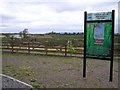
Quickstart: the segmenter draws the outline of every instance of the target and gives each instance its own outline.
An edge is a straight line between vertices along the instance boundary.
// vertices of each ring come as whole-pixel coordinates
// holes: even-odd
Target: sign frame
[[[112,82],[113,76],[113,66],[114,52],[114,26],[115,22],[114,24],[115,18],[115,10],[112,10],[112,13],[111,20],[87,20],[87,13],[85,10],[84,15],[84,53],[83,66],[83,77],[86,77],[86,58],[100,59],[106,60],[110,60],[110,72],[109,81]],[[109,58],[105,57],[107,58],[93,57],[87,57],[86,54],[87,49],[86,51],[86,45],[87,37],[86,39],[87,34],[86,36],[87,32],[86,34],[87,30],[87,23],[108,23],[109,22],[113,23],[112,24],[111,40],[111,57]]]

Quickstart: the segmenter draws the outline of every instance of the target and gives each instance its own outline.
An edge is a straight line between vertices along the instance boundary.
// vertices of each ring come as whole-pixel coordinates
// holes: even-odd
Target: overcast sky
[[[116,26],[115,28],[115,32],[119,32],[117,31],[118,29],[118,2],[119,0],[78,0],[0,0],[0,28],[1,32],[19,32],[23,30],[24,28],[28,28],[29,33],[45,33],[53,31],[58,32],[83,32],[84,22],[84,11],[87,11],[88,13],[101,12],[108,12],[114,9],[116,14],[115,21]]]

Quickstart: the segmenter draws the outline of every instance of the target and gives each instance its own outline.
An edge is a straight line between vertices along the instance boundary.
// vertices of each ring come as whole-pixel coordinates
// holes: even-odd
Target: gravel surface
[[[87,77],[85,78],[82,77],[83,65],[83,58],[69,57],[65,57],[47,56],[36,55],[20,54],[8,54],[4,53],[2,58],[3,58],[2,62],[3,66],[2,64],[3,73],[7,75],[11,76],[29,84],[35,87],[40,88],[118,88],[118,61],[114,61],[113,74],[113,81],[111,82],[109,82],[109,72],[110,62],[107,60],[91,59],[87,59]]]
[[[3,75],[0,75],[1,76],[2,76],[2,88],[23,88],[29,90],[33,90],[31,89],[32,87],[32,86],[20,81],[9,76]]]

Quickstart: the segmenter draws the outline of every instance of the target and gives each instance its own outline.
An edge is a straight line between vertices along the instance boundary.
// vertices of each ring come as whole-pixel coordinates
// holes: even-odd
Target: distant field
[[[34,37],[32,35],[30,38],[30,36],[26,39],[14,39],[16,43],[17,42],[23,42],[27,41],[32,42],[39,42],[41,44],[65,44],[69,41],[68,40],[72,41],[73,45],[81,45],[82,44],[83,46],[83,35],[48,35],[50,36],[46,35],[45,36],[43,35],[38,35]],[[2,41],[5,42],[11,42],[11,38],[3,38]]]
[[[21,42],[19,41],[24,42],[24,41],[35,42],[39,42],[41,44],[65,44],[69,41],[67,40],[72,41],[72,44],[76,46],[77,45],[83,45],[84,43],[84,35],[83,34],[73,35],[61,35],[57,34],[59,35],[53,34],[50,35],[39,35],[32,37],[34,36],[30,36],[26,39],[21,39],[23,40],[19,39],[13,39],[17,42]],[[115,45],[120,45],[120,35],[115,35],[115,40],[114,38]],[[11,40],[11,38],[2,38],[2,41],[5,42],[10,42]],[[37,40],[34,40],[35,39]]]

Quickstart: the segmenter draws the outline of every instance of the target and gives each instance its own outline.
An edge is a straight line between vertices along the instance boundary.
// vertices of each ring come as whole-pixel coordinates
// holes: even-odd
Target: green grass
[[[15,72],[14,71],[13,76],[23,77],[24,76],[32,76],[33,72],[30,67],[29,65],[24,64],[22,65],[17,69],[19,70]]]
[[[46,86],[42,85],[33,84],[33,86],[32,84],[33,88],[46,88]]]
[[[113,43],[115,44],[113,45],[120,46],[120,43]]]
[[[118,60],[114,60],[114,62],[116,62],[120,63],[120,59]]]

